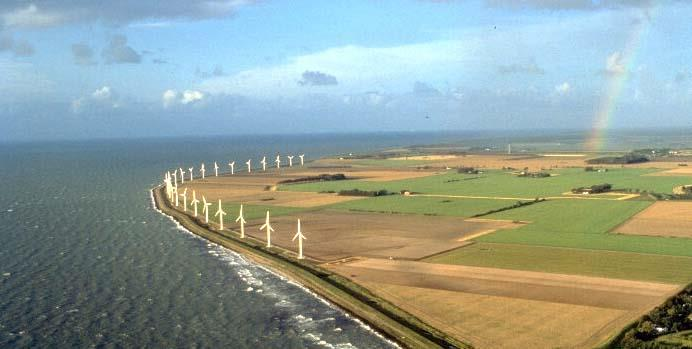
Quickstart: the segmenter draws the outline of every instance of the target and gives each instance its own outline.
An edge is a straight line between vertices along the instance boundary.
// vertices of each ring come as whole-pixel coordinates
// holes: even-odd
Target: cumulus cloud
[[[338,82],[335,76],[320,72],[321,71],[304,71],[302,74],[302,79],[298,81],[298,84],[302,86],[322,86],[337,85]]]
[[[417,81],[415,81],[413,87],[413,93],[420,96],[439,96],[441,95],[440,91],[436,89],[430,85],[423,82]]]
[[[73,60],[75,64],[80,65],[93,65],[97,63],[94,60],[94,53],[92,48],[88,45],[80,43],[75,44],[71,45],[71,51],[73,56]]]
[[[184,105],[193,104],[197,103],[201,101],[205,98],[205,94],[203,92],[195,90],[186,90],[182,92],[178,92],[174,90],[170,89],[165,91],[162,96],[162,101],[164,108],[168,108],[177,105]]]
[[[102,56],[108,64],[117,63],[115,64],[126,63],[141,63],[141,55],[138,53],[131,47],[127,45],[127,38],[123,35],[117,35],[112,38],[107,47],[103,49]]]
[[[535,62],[532,62],[527,64],[518,64],[502,65],[498,67],[498,73],[503,75],[520,74],[524,74],[541,75],[545,74],[545,70],[537,65]]]
[[[14,40],[11,36],[7,35],[0,35],[0,53],[5,52],[10,52],[16,57],[25,57],[32,56],[35,51],[32,45],[28,41],[22,40]]]
[[[94,22],[98,21],[114,24],[123,24],[156,19],[161,23],[165,23],[167,19],[174,20],[194,20],[226,17],[234,14],[240,7],[257,2],[253,0],[167,0],[163,6],[161,2],[155,1],[127,0],[109,1],[79,0],[62,1],[46,0],[35,0],[29,3],[19,0],[0,1],[0,26],[32,28],[51,27],[69,23],[82,22]]]
[[[605,73],[608,74],[617,75],[625,73],[626,70],[624,62],[624,58],[621,52],[617,51],[609,55],[606,59],[606,64]]]
[[[119,108],[121,104],[118,94],[109,86],[103,86],[93,91],[92,93],[86,96],[78,98],[72,101],[71,106],[73,113],[79,113],[85,110],[102,109],[112,109]]]
[[[564,95],[570,92],[571,90],[571,86],[568,82],[564,82],[560,84],[556,86],[555,85],[555,90],[558,94],[563,95]]]

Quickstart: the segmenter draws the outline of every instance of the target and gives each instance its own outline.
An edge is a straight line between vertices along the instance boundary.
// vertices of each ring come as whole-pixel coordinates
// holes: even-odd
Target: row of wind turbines
[[[164,174],[164,183],[168,199],[172,202],[174,202],[176,207],[180,207],[180,198],[182,198],[183,212],[187,213],[188,209],[187,196],[188,188],[184,188],[182,193],[178,193],[178,187],[177,174],[179,169],[181,184],[184,184],[185,173],[190,173],[189,181],[194,181],[193,171],[192,167],[186,172],[181,168],[174,171],[173,174],[169,171]],[[308,240],[302,233],[300,219],[297,219],[297,231],[291,241],[298,239],[298,259],[304,259],[303,250],[303,240]],[[266,211],[265,223],[258,229],[267,231],[266,247],[271,248],[271,233],[275,231],[270,222],[270,212]],[[214,217],[218,217],[218,223],[220,231],[224,229],[224,216],[228,214],[223,210],[221,199],[218,199],[218,210],[214,213]],[[244,217],[243,210],[243,205],[241,204],[239,210],[239,215],[234,221],[240,225],[240,238],[245,238],[245,225],[247,222]],[[202,213],[204,216],[205,223],[209,224],[209,218],[210,208],[213,204],[207,201],[204,195],[202,195]],[[194,217],[198,218],[198,206],[200,202],[197,197],[195,190],[192,190],[192,199],[190,203],[192,207]],[[205,166],[203,162],[200,167],[201,178],[205,179]],[[234,175],[234,167],[235,161],[228,163],[231,169],[229,174]],[[277,169],[280,168],[281,162],[280,156],[278,156],[275,161]],[[266,155],[260,162],[263,166],[263,171],[266,171]],[[289,167],[293,167],[293,160],[294,156],[287,156],[289,163]],[[218,165],[214,161],[214,173],[218,178]],[[300,165],[304,166],[304,154],[299,155],[300,161]],[[246,162],[249,174],[251,171],[251,159]]]

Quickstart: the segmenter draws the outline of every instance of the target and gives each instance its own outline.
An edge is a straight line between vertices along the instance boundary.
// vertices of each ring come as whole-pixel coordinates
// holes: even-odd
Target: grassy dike
[[[166,197],[164,188],[160,186],[152,189],[155,204],[159,210],[172,217],[192,233],[237,252],[268,268],[297,282],[351,314],[355,316],[390,339],[407,348],[471,348],[471,346],[449,336],[374,294],[345,278],[306,260],[297,260],[294,255],[280,248],[266,248],[263,242],[250,238],[240,239],[235,232],[219,231],[175,209]]]

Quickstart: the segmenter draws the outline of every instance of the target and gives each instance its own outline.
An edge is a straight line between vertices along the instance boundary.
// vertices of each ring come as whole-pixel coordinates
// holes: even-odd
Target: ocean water
[[[392,344],[343,312],[331,306],[301,287],[245,260],[240,256],[179,229],[174,222],[157,212],[152,206],[149,189],[158,182],[166,169],[218,160],[224,164],[233,159],[243,162],[250,157],[257,158],[264,154],[306,152],[308,159],[330,154],[365,151],[402,145],[452,141],[458,137],[448,134],[407,134],[199,138],[2,144],[0,150],[0,342],[2,348],[40,347],[163,348],[391,348]]]

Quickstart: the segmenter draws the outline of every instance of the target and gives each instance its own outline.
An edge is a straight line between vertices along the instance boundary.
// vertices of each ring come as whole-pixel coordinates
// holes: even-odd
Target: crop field
[[[457,337],[471,343],[477,348],[532,347],[593,347],[633,319],[643,310],[655,305],[677,290],[676,286],[653,283],[510,270],[375,259],[366,259],[332,264],[330,268],[355,280],[406,310]]]
[[[516,201],[508,200],[486,199],[445,198],[414,196],[390,195],[379,197],[352,201],[335,204],[330,206],[330,208],[343,210],[377,212],[382,213],[403,213],[425,215],[433,215],[467,217],[512,205]]]
[[[510,222],[494,221],[466,221],[462,218],[375,214],[369,213],[349,213],[334,211],[322,211],[316,212],[304,211],[297,215],[287,215],[274,217],[271,222],[276,231],[272,235],[272,243],[288,250],[297,251],[297,245],[292,239],[296,230],[296,217],[301,218],[302,230],[307,239],[304,243],[304,252],[307,256],[322,261],[329,261],[358,256],[386,258],[417,259],[467,244],[463,237],[500,229],[506,229],[519,226]],[[266,241],[266,233],[258,229],[264,222],[262,218],[249,221],[245,228],[246,233],[262,241]]]
[[[582,275],[623,279],[682,284],[692,281],[692,257],[687,257],[608,251],[496,243],[485,243],[479,242],[474,244],[425,259],[426,262],[452,264],[556,273]]]
[[[674,186],[692,183],[691,177],[663,176],[644,176],[658,170],[654,169],[626,169],[612,169],[606,173],[586,172],[582,169],[562,169],[550,171],[555,176],[544,178],[528,178],[518,177],[510,172],[499,170],[489,170],[479,174],[460,174],[450,171],[443,174],[417,178],[385,182],[362,180],[322,182],[288,185],[281,185],[280,190],[311,192],[318,192],[347,190],[356,188],[363,190],[377,190],[384,189],[394,192],[405,190],[427,194],[460,195],[494,197],[514,197],[528,199],[539,197],[559,196],[573,188],[597,184],[608,183],[612,184],[615,189],[634,189],[665,193],[671,193]]]
[[[616,232],[624,234],[658,236],[666,236],[692,238],[692,202],[686,201],[664,201],[657,202],[633,217],[625,223],[617,228]]]
[[[639,236],[607,233],[612,229],[652,203],[644,201],[611,201],[589,200],[556,200],[502,212],[484,217],[494,219],[529,221],[533,222],[513,231],[501,231],[477,238],[483,242],[510,243],[588,249],[643,253],[662,254],[680,256],[692,256],[692,239]]]

